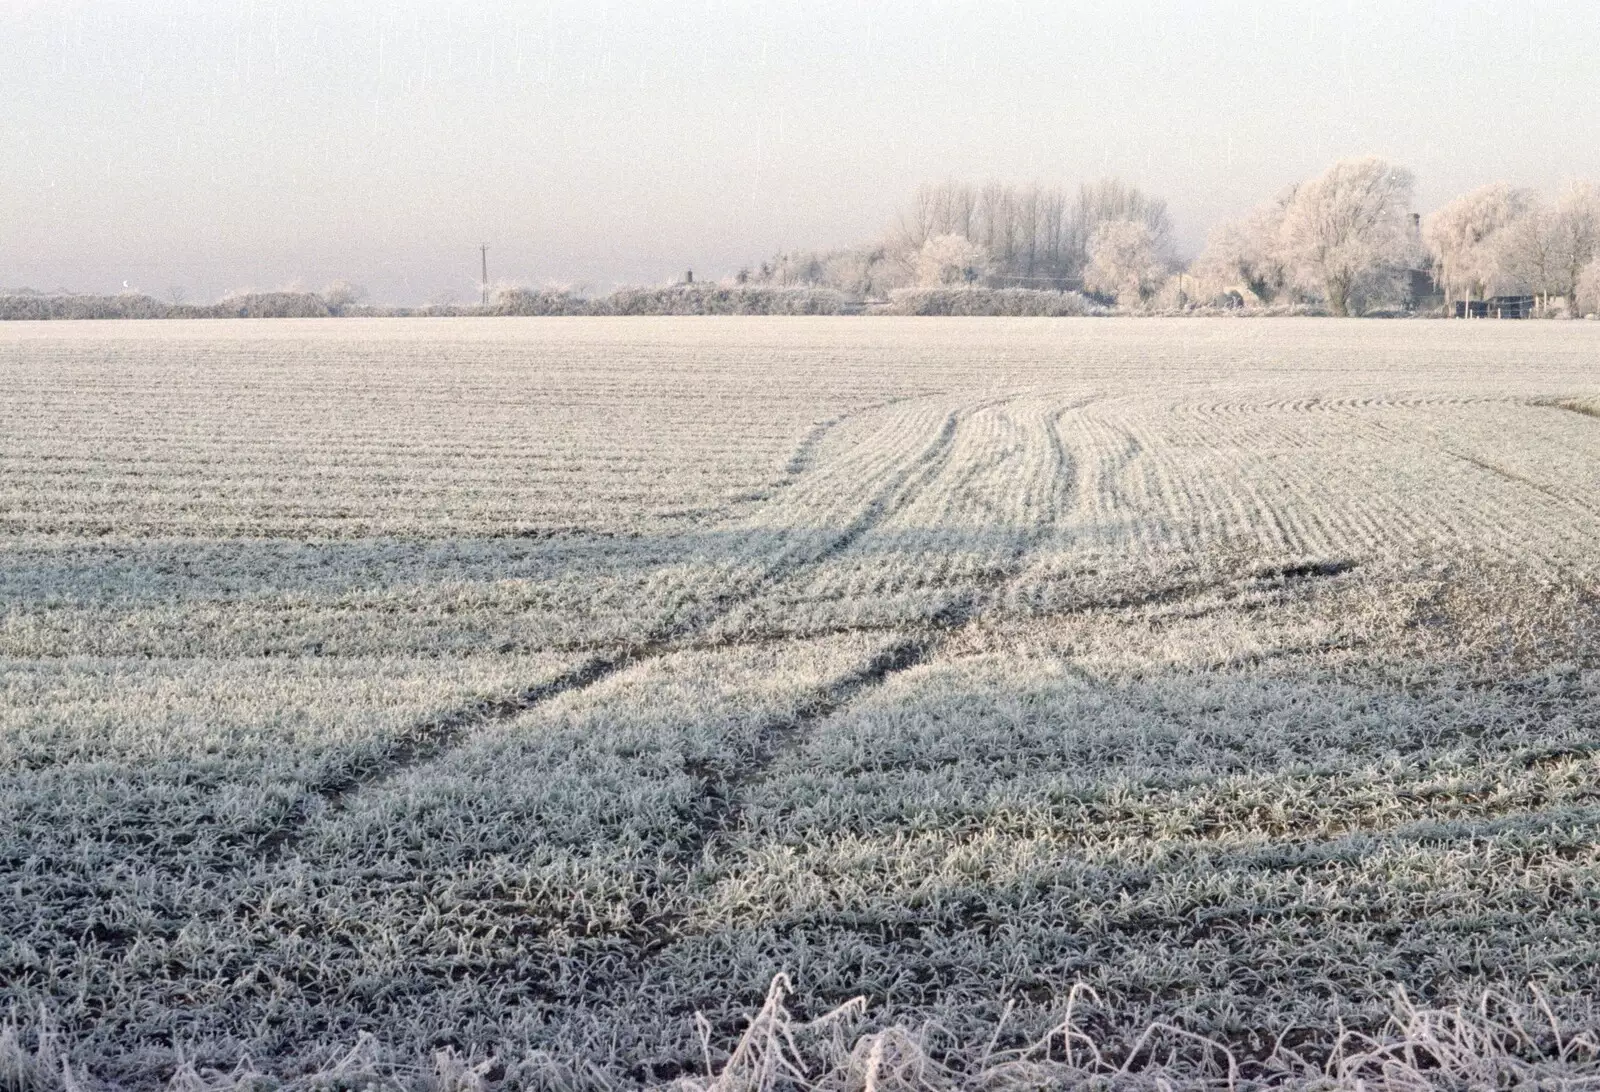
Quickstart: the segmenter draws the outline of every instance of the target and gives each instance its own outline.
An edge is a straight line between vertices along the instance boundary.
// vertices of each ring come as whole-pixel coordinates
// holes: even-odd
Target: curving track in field
[[[876,444],[811,472],[799,471],[782,507],[791,517],[775,523],[771,511],[760,511],[727,531],[733,555],[750,561],[730,567],[728,584],[706,599],[709,605],[696,616],[650,636],[645,642],[599,655],[552,680],[538,682],[517,693],[488,697],[426,720],[389,742],[359,765],[346,765],[308,787],[302,799],[275,826],[259,835],[259,851],[270,861],[292,854],[312,815],[338,814],[357,793],[442,756],[477,729],[521,715],[551,699],[588,688],[626,668],[689,646],[729,613],[760,595],[773,593],[864,550],[873,551],[896,517],[914,507],[923,493],[950,472],[959,437],[990,403],[953,410],[925,407],[907,412],[894,430],[892,444]],[[846,696],[926,658],[937,638],[910,639],[856,673],[832,684],[797,718],[810,721],[844,702]],[[825,430],[811,430],[787,465],[803,467]],[[932,620],[939,629],[966,621],[971,604],[939,613]]]
[[[478,727],[520,715],[544,701],[594,684],[634,664],[684,648],[710,648],[785,637],[784,619],[841,604],[892,605],[888,616],[837,618],[794,630],[793,637],[867,630],[920,633],[891,657],[893,671],[862,670],[874,681],[929,658],[948,632],[991,613],[995,604],[1026,591],[1032,567],[1070,571],[1105,559],[1238,553],[1257,567],[1290,566],[1306,558],[1341,564],[1413,550],[1514,548],[1539,567],[1580,555],[1600,537],[1594,482],[1600,481],[1600,432],[1581,418],[1509,398],[1443,396],[1273,399],[1183,402],[1034,389],[1000,396],[902,398],[812,426],[785,462],[785,481],[762,502],[737,506],[717,529],[727,543],[724,582],[699,613],[635,645],[601,653],[562,677],[431,718],[362,769],[340,771],[310,794],[337,809],[350,793],[440,756]],[[273,855],[293,850],[295,827],[320,806],[310,801],[263,840]],[[831,685],[805,719],[814,719],[866,684],[845,680]],[[1510,429],[1517,441],[1500,445],[1499,457],[1517,460],[1517,470],[1479,455]],[[1531,448],[1525,437],[1542,426],[1560,457]]]

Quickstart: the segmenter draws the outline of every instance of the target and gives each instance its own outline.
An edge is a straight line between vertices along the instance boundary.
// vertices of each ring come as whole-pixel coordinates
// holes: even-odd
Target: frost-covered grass
[[[0,1079],[25,1088],[211,1086],[855,1088],[1594,1086],[1600,861],[1600,424],[1600,332],[1593,325],[1126,322],[580,319],[0,328],[0,1002]]]

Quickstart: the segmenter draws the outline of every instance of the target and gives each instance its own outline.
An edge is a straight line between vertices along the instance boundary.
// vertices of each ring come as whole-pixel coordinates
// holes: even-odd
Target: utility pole
[[[487,255],[488,243],[480,244],[481,260],[481,278],[480,282],[481,296],[481,306],[487,307]]]

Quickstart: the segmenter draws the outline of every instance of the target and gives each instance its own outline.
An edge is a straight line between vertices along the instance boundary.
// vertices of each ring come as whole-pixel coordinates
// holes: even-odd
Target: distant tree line
[[[352,302],[347,304],[337,292],[323,295],[301,291],[256,292],[233,294],[211,305],[162,300],[137,292],[103,295],[68,293],[45,293],[23,290],[0,294],[0,320],[231,318],[289,318],[328,317],[356,312]]]
[[[1113,307],[1124,312],[1185,312],[1210,309],[1351,315],[1435,309],[1450,314],[1458,303],[1514,294],[1536,299],[1535,314],[1576,316],[1600,311],[1600,186],[1574,182],[1550,203],[1532,191],[1495,182],[1456,199],[1423,219],[1412,212],[1414,181],[1411,171],[1374,156],[1340,161],[1318,176],[1293,185],[1243,217],[1215,228],[1199,258],[1187,264],[1176,256],[1167,202],[1113,178],[1085,184],[1075,190],[994,182],[977,185],[951,181],[919,187],[881,238],[829,251],[787,251],[721,282],[623,288],[595,299],[570,290],[501,285],[488,291],[482,304],[440,303],[421,308],[371,307],[361,289],[340,281],[321,292],[235,293],[209,306],[160,301],[146,295],[0,294],[0,319],[103,318],[306,317],[361,315],[843,314],[847,313],[1049,315],[1090,314]]]
[[[294,291],[233,294],[214,304],[170,302],[135,292],[106,295],[20,291],[0,294],[0,320],[420,317],[703,315],[819,315],[848,313],[862,309],[843,293],[826,287],[694,283],[622,288],[606,296],[590,298],[566,288],[532,288],[508,283],[489,288],[483,304],[440,302],[421,307],[374,306],[361,303],[359,292],[339,286],[321,293]]]
[[[28,289],[0,292],[0,320],[266,318],[301,318],[345,316],[372,313],[383,310],[364,306],[365,290],[346,281],[336,281],[317,294],[297,288],[262,292],[251,290],[230,292],[214,304],[185,303],[181,290],[172,289],[166,301],[135,290],[106,295],[62,291],[47,293]]]
[[[883,239],[831,251],[784,252],[736,276],[737,283],[828,287],[855,298],[887,299],[897,291],[961,286],[1048,291],[1109,289],[1112,297],[1128,278],[1120,264],[1111,277],[1095,275],[1094,254],[1107,225],[1138,225],[1114,229],[1119,242],[1136,250],[1129,256],[1138,290],[1146,293],[1175,267],[1172,245],[1172,222],[1165,202],[1113,178],[1068,190],[1037,185],[942,183],[921,186]],[[1147,271],[1159,266],[1159,276]]]
[[[1291,188],[1245,218],[1217,228],[1193,271],[1211,285],[1234,283],[1265,305],[1287,297],[1322,302],[1335,314],[1359,313],[1405,300],[1410,272],[1431,273],[1448,312],[1455,303],[1513,294],[1537,297],[1540,313],[1578,315],[1600,310],[1600,189],[1589,183],[1571,183],[1552,204],[1528,190],[1496,182],[1458,198],[1418,222],[1411,214],[1411,173],[1376,158],[1340,162],[1321,177]]]
[[[1409,170],[1376,157],[1342,160],[1320,175],[1292,186],[1249,214],[1214,230],[1204,251],[1192,264],[1177,259],[1166,201],[1114,179],[1082,185],[1075,191],[1031,185],[944,183],[920,187],[882,239],[832,251],[786,252],[738,275],[737,283],[823,287],[853,298],[891,302],[908,291],[925,293],[912,310],[949,297],[963,314],[981,310],[984,290],[1080,292],[1125,311],[1178,311],[1219,308],[1343,315],[1384,313],[1430,306],[1425,282],[1435,280],[1444,304],[1514,293],[1538,297],[1540,313],[1577,315],[1600,310],[1600,188],[1575,182],[1553,203],[1503,184],[1483,187],[1421,220],[1412,213],[1414,178]],[[968,296],[927,296],[929,289],[969,288]]]
[[[1433,259],[1447,301],[1481,299],[1513,293],[1535,295],[1546,308],[1557,301],[1571,314],[1600,311],[1600,186],[1579,182],[1570,184],[1549,204],[1534,192],[1500,183],[1490,184],[1454,200],[1427,218],[1423,225],[1423,237]]]

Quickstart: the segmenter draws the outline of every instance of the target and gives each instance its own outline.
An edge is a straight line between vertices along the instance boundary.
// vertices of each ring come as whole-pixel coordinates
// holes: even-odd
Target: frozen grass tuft
[[[962,1092],[1057,1088],[1150,1089],[1163,1092],[1265,1088],[1410,1092],[1465,1089],[1600,1089],[1600,1026],[1591,1007],[1579,1018],[1562,1018],[1536,988],[1519,998],[1486,992],[1476,1006],[1423,1007],[1397,992],[1391,1019],[1377,1034],[1342,1033],[1320,1060],[1308,1048],[1290,1049],[1282,1034],[1270,1055],[1258,1061],[1241,1061],[1226,1044],[1166,1022],[1151,1022],[1127,1051],[1104,1050],[1082,1017],[1084,1010],[1099,1008],[1099,996],[1081,983],[1070,992],[1061,1022],[1045,1035],[1019,1048],[995,1049],[1004,1030],[1005,1014],[985,1043],[946,1045],[937,1026],[894,1026],[851,1038],[846,1029],[867,1011],[860,997],[810,1021],[797,1020],[785,1005],[793,987],[787,975],[774,979],[764,1004],[721,1065],[712,1064],[708,1025],[702,1020],[702,1046],[708,1077],[683,1077],[668,1086],[682,1092]]]
[[[1091,1030],[1104,1009],[1094,991],[1081,983],[1070,991],[1059,1024],[1024,1045],[1001,1048],[1009,1005],[984,1039],[954,1043],[938,1025],[892,1025],[864,1033],[855,1030],[869,1017],[867,1000],[855,998],[812,1019],[797,1018],[787,1004],[795,989],[788,974],[779,974],[738,1040],[726,1049],[715,1042],[711,1022],[696,1014],[702,1072],[652,1086],[663,1092],[1020,1092],[1033,1089],[1097,1089],[1115,1092],[1234,1092],[1275,1089],[1314,1092],[1448,1092],[1479,1090],[1588,1092],[1600,1088],[1600,1022],[1590,1004],[1562,1012],[1534,987],[1517,996],[1487,991],[1473,1006],[1422,1007],[1397,990],[1390,1019],[1377,1033],[1342,1032],[1332,1043],[1291,1046],[1287,1028],[1264,1058],[1242,1059],[1227,1044],[1167,1022],[1151,1022],[1125,1050],[1108,1047]],[[400,1092],[487,1092],[494,1089],[624,1087],[615,1075],[572,1070],[542,1055],[470,1061],[450,1047],[418,1060],[401,1060],[365,1034],[351,1048],[300,1074],[272,1074],[244,1061],[227,1073],[180,1060],[163,1086],[171,1092],[222,1092],[360,1089]],[[66,1042],[45,1018],[29,1033],[13,1017],[0,1026],[0,1088],[8,1092],[109,1092],[111,1087],[72,1063]]]

